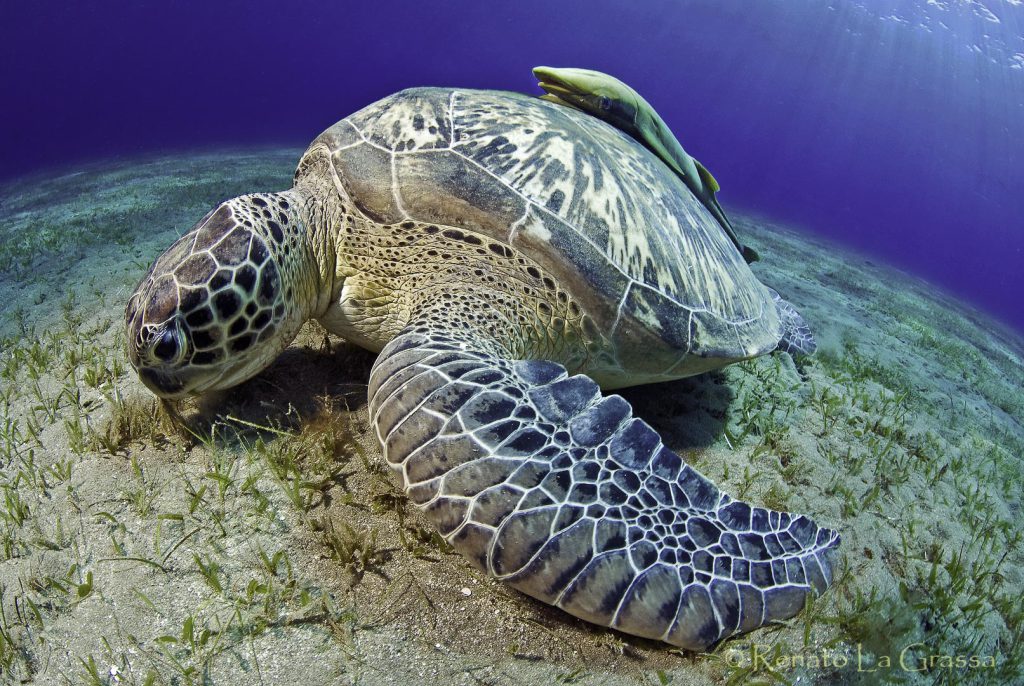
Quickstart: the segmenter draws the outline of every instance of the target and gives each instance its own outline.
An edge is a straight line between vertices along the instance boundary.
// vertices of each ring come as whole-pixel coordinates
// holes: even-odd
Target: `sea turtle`
[[[619,79],[598,71],[576,68],[556,68],[541,66],[532,70],[546,94],[542,98],[579,109],[605,120],[624,131],[646,146],[674,171],[720,223],[734,244],[748,263],[761,259],[754,249],[742,244],[716,197],[720,189],[718,182],[700,162],[687,154],[667,125],[650,104],[633,89]]]
[[[786,346],[808,350],[812,340],[799,314],[758,281],[709,212],[665,165],[635,140],[595,117],[523,94],[420,87],[396,93],[343,119],[316,138],[300,159],[291,190],[240,196],[220,204],[156,260],[126,305],[128,355],[145,386],[170,400],[234,386],[267,367],[311,317],[350,341],[379,353],[368,380],[369,413],[386,459],[410,498],[472,564],[524,592],[594,623],[694,650],[799,612],[808,593],[822,593],[830,582],[837,535],[802,516],[768,510],[731,499],[669,449],[623,398],[600,390],[694,375]]]

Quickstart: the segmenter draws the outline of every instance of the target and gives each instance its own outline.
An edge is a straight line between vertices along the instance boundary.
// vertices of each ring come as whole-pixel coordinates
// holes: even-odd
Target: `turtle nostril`
[[[155,355],[161,360],[165,362],[171,362],[177,357],[178,351],[178,346],[177,337],[174,330],[167,330],[163,332],[154,348]]]

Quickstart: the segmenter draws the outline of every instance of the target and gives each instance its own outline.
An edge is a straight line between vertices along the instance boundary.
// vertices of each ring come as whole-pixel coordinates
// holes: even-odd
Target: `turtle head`
[[[232,387],[251,377],[269,365],[290,342],[309,314],[310,290],[300,199],[294,190],[282,193],[243,195],[220,204],[158,258],[137,287],[126,308],[128,357],[145,385],[158,396],[171,399]]]
[[[538,85],[546,91],[548,96],[606,120],[621,128],[630,127],[634,124],[639,106],[639,96],[625,83],[607,74],[593,70],[574,68],[557,68],[540,66],[533,69],[533,73],[539,81]]]

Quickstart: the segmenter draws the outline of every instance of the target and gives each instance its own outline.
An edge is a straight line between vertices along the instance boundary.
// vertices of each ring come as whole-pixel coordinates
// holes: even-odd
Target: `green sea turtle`
[[[599,119],[522,94],[420,87],[403,91],[362,109],[321,133],[301,157],[290,191],[246,195],[223,202],[156,260],[125,308],[129,357],[145,386],[170,400],[236,385],[268,366],[309,318],[379,355],[369,376],[368,409],[385,457],[408,495],[451,544],[479,568],[532,596],[591,622],[694,650],[799,612],[808,593],[822,593],[830,582],[837,535],[802,516],[768,510],[731,499],[672,452],[622,398],[599,390],[679,378],[787,347],[809,352],[812,340],[797,312],[758,281],[714,219],[668,168],[636,141]]]
[[[700,199],[719,222],[748,263],[761,259],[755,250],[741,243],[715,195],[720,189],[718,182],[701,163],[686,153],[667,125],[650,104],[633,89],[623,82],[607,74],[593,70],[574,68],[556,68],[540,66],[532,70],[546,94],[545,99],[579,109],[601,118],[624,131],[648,147],[679,175],[689,189]]]

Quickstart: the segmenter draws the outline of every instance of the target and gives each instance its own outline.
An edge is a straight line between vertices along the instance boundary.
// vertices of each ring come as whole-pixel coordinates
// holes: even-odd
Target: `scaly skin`
[[[369,409],[385,456],[407,494],[473,564],[527,593],[586,620],[694,650],[798,612],[808,594],[822,593],[830,581],[837,535],[801,516],[772,512],[733,500],[680,460],[619,396],[602,396],[595,380],[617,363],[608,340],[582,303],[594,301],[586,279],[558,280],[528,254],[492,236],[463,227],[403,219],[393,222],[374,221],[334,183],[328,155],[306,154],[291,191],[243,196],[225,202],[164,253],[143,279],[126,308],[129,356],[144,383],[160,397],[172,399],[238,385],[270,364],[307,319],[318,319],[329,330],[380,354],[369,379]],[[797,313],[784,310],[797,347],[813,344]]]
[[[223,204],[167,250],[146,275],[128,303],[129,358],[148,387],[162,397],[178,398],[236,385],[264,369],[289,344],[304,321],[315,317],[331,332],[377,352],[405,326],[411,314],[429,303],[446,302],[472,322],[477,308],[495,313],[482,332],[500,344],[505,352],[518,358],[540,357],[556,360],[576,370],[587,365],[588,349],[596,350],[601,338],[569,293],[518,251],[467,231],[415,222],[379,227],[342,204],[324,203],[326,196],[312,183],[286,192],[241,196]]]
[[[630,417],[629,405],[617,395],[601,398],[597,385],[585,376],[567,377],[566,369],[586,368],[589,356],[600,352],[601,339],[572,297],[525,256],[468,231],[415,222],[378,226],[312,183],[283,193],[242,196],[225,203],[157,260],[127,307],[131,361],[148,387],[167,399],[232,386],[260,371],[288,344],[304,320],[316,317],[331,331],[382,354],[370,376],[370,408],[386,458],[414,502],[425,509],[444,536],[479,568],[583,619],[699,651],[726,637],[797,613],[807,592],[823,592],[832,577],[829,554],[839,537],[804,518],[761,510],[731,500],[665,448],[649,425]]]

